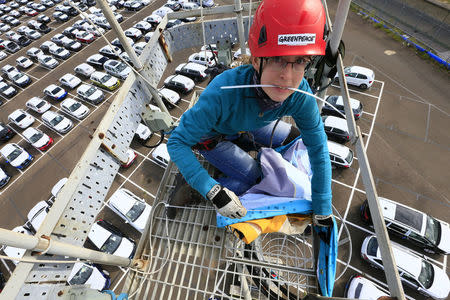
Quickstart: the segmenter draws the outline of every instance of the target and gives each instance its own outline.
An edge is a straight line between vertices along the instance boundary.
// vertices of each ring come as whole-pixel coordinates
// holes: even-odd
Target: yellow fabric
[[[282,232],[287,234],[302,233],[307,225],[311,224],[312,219],[310,215],[291,214],[289,215],[283,215],[266,218],[247,221],[230,225],[227,227],[231,227],[231,231],[235,233],[237,237],[242,239],[246,243],[248,244],[255,240],[261,233]],[[240,232],[242,236],[238,236]]]

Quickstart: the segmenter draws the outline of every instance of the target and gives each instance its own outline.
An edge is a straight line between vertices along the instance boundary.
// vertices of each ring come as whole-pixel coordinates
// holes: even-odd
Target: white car
[[[25,32],[26,37],[31,38],[29,39],[35,40],[39,39],[42,35],[37,31],[33,29],[27,29]]]
[[[30,126],[34,123],[35,119],[35,118],[23,110],[21,109],[17,109],[10,114],[9,113],[8,120],[13,123],[17,126],[23,129],[24,129]]]
[[[106,61],[103,66],[104,68],[107,73],[124,80],[127,78],[131,71],[131,68],[126,64],[120,61],[111,59],[107,61]]]
[[[148,32],[152,30],[152,26],[149,22],[143,21],[141,21],[132,26],[139,30],[144,32]]]
[[[44,52],[40,49],[35,47],[31,47],[31,48],[27,50],[26,54],[32,58],[37,58],[41,55],[44,55]]]
[[[176,74],[178,75],[171,75],[166,78],[164,82],[164,86],[167,88],[171,89],[183,94],[186,94],[193,90],[195,86],[195,82],[191,79],[188,77],[181,75]]]
[[[8,183],[11,178],[11,176],[6,172],[2,166],[0,166],[0,188],[2,188]]]
[[[11,86],[6,83],[2,81],[0,81],[0,93],[4,96],[8,98],[10,98],[17,94],[17,90]]]
[[[170,158],[169,154],[167,150],[167,145],[164,143],[161,144],[153,150],[152,155],[157,164],[164,168],[166,168],[170,160]]]
[[[60,114],[57,113],[53,111],[47,111],[42,115],[42,119],[45,125],[46,125],[58,132],[63,134],[68,132],[73,126],[73,122],[69,119]]]
[[[33,127],[30,127],[25,130],[22,134],[29,143],[34,147],[42,151],[44,151],[48,149],[52,144],[53,143],[53,139],[38,129]]]
[[[139,29],[132,27],[128,29],[124,31],[124,32],[126,36],[135,40],[137,40],[143,36],[142,32]]]
[[[91,103],[96,104],[100,103],[104,98],[104,95],[102,91],[95,87],[91,85],[86,84],[82,84],[77,90],[77,95],[83,99]]]
[[[141,142],[145,142],[149,140],[151,137],[153,133],[152,132],[147,126],[141,123],[139,123],[135,133],[135,135]]]
[[[65,60],[71,56],[71,55],[70,51],[67,50],[62,47],[58,46],[53,46],[49,48],[50,55],[51,54],[55,56],[60,59]]]
[[[33,62],[28,58],[24,56],[21,56],[16,59],[17,65],[25,69],[26,69],[33,65]]]
[[[148,32],[144,35],[144,39],[146,43],[147,42],[148,43],[154,34],[154,32],[152,31]]]
[[[45,201],[39,201],[29,212],[27,215],[28,220],[24,226],[25,227],[32,232],[37,232],[42,224],[50,209],[50,203],[49,203]]]
[[[38,56],[37,58],[39,63],[43,66],[47,68],[53,69],[57,67],[59,64],[59,62],[51,56],[42,54],[43,55]]]
[[[152,14],[153,15],[157,15],[161,17],[162,19],[166,14],[171,13],[174,11],[168,7],[163,6],[159,8],[158,9],[153,11]]]
[[[126,237],[115,227],[108,222],[104,220],[100,220],[95,222],[92,226],[90,231],[88,235],[88,239],[92,242],[97,249],[103,252],[128,258],[132,258],[135,252],[136,246],[135,242]]]
[[[388,294],[382,291],[371,281],[361,276],[357,275],[351,277],[346,286],[344,296],[351,299],[357,299],[376,300],[384,296],[389,296]]]
[[[140,42],[136,43],[133,47],[133,48],[135,51],[137,55],[141,55],[144,50],[144,49],[147,44],[147,42]]]
[[[12,29],[11,28],[9,25],[8,25],[4,23],[0,23],[0,31],[2,32],[6,32]]]
[[[342,168],[349,168],[352,164],[354,157],[353,152],[350,148],[338,143],[328,140],[327,141],[327,145],[328,147],[331,164],[335,167]]]
[[[160,88],[159,91],[160,96],[166,104],[167,105],[171,107],[173,107],[179,102],[181,98],[179,94],[176,92],[172,90],[165,88]]]
[[[373,70],[364,67],[358,66],[351,66],[344,68],[344,72],[346,80],[348,84],[360,87],[362,89],[366,89],[371,87],[374,81],[375,77]],[[337,73],[334,78],[334,82],[339,82],[339,76]]]
[[[399,272],[400,278],[403,282],[424,295],[436,299],[447,299],[450,291],[450,281],[445,271],[424,257],[426,256],[421,257],[410,250],[396,243],[391,242],[392,250],[393,255]],[[364,239],[361,249],[361,257],[377,269],[384,269],[381,255],[377,239],[375,235],[371,235]]]
[[[23,73],[19,71],[11,71],[13,72],[8,73],[8,77],[12,82],[18,86],[23,87],[25,87],[29,85],[32,81],[30,77],[24,73]]]
[[[72,116],[80,120],[85,118],[89,113],[90,111],[88,107],[78,101],[75,100],[71,98],[66,98],[68,99],[63,100],[60,105],[62,110]]]
[[[54,100],[61,100],[65,98],[67,94],[67,91],[64,89],[54,84],[52,84],[50,85],[43,90],[44,94],[48,96]]]
[[[99,50],[99,52],[100,54],[108,57],[112,57],[117,58],[122,52],[122,51],[119,47],[115,46],[112,47],[108,45],[107,45],[103,47]]]
[[[110,90],[114,90],[120,86],[120,81],[115,77],[109,74],[102,72],[97,71],[92,74],[90,78],[92,82],[96,85]]]
[[[96,265],[92,265],[84,263],[78,262],[73,265],[72,270],[67,279],[68,285],[87,285],[92,289],[96,289],[100,291],[109,288],[111,281],[109,275],[106,271],[102,270]]]
[[[69,73],[67,73],[59,79],[59,82],[64,86],[66,86],[72,89],[76,87],[80,84],[81,84],[81,79]]]
[[[0,51],[0,61],[6,58],[7,57],[7,53],[4,51]]]
[[[33,160],[33,156],[31,155],[21,147],[18,145],[14,143],[10,143],[6,145],[0,150],[0,152],[1,156],[10,164],[14,167],[18,169],[23,169],[27,167],[31,162]]]
[[[41,114],[45,112],[51,108],[51,104],[45,100],[39,97],[33,97],[26,102],[26,106],[36,112]]]
[[[12,257],[18,258],[22,258],[24,254],[26,251],[26,249],[18,248],[9,246],[5,246],[3,249],[3,251],[7,256]],[[32,234],[28,229],[23,226],[18,226],[11,230],[14,232],[20,233],[28,235],[32,235]],[[18,264],[20,262],[18,261],[12,260],[14,264]]]
[[[92,66],[86,63],[83,63],[74,68],[74,72],[77,74],[78,74],[82,75],[86,77],[90,77],[90,76],[94,71],[95,73],[95,68]]]
[[[213,67],[217,64],[216,63],[214,59],[214,54],[210,51],[200,51],[202,52],[194,53],[191,55],[189,57],[188,61],[191,62],[199,63],[200,64],[205,65],[208,67]]]
[[[151,14],[151,15],[145,18],[144,17],[144,22],[145,21],[151,24],[157,25],[162,21],[162,17],[156,14]]]
[[[123,219],[137,230],[143,232],[151,211],[151,206],[145,202],[145,200],[138,197],[127,189],[121,188],[116,190],[113,195],[109,199],[108,206],[117,214]]]

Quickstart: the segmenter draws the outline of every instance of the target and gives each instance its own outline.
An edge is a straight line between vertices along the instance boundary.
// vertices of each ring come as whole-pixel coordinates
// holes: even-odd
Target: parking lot
[[[448,179],[450,138],[447,128],[449,124],[449,89],[448,74],[416,56],[411,50],[386,36],[382,31],[378,31],[353,13],[349,13],[344,36],[347,50],[344,65],[360,65],[374,69],[376,76],[374,85],[366,91],[351,87],[350,96],[361,101],[364,106],[364,114],[357,122],[363,133],[378,195],[406,204],[449,223]],[[89,116],[80,121],[60,111],[60,103],[44,95],[43,90],[52,83],[59,85],[58,79],[68,72],[74,74],[73,69],[106,44],[100,37],[90,44],[84,44],[81,52],[75,52],[66,60],[59,60],[60,65],[51,71],[34,62],[33,66],[22,71],[32,78],[32,84],[24,89],[16,86],[19,94],[9,99],[0,96],[4,103],[0,108],[0,121],[8,123],[8,114],[19,108],[27,110],[36,120],[32,127],[37,127],[54,139],[54,144],[45,152],[37,150],[26,142],[21,134],[23,130],[12,124],[8,124],[18,134],[8,142],[17,143],[34,156],[33,162],[23,171],[14,168],[1,159],[0,163],[13,178],[0,192],[0,227],[10,229],[27,222],[26,214],[39,201],[48,199],[53,185],[63,177],[68,177],[90,140],[91,135],[117,92],[102,89],[106,99],[96,106],[85,102],[76,95],[76,89],[68,90],[68,97],[80,100],[91,110]],[[359,256],[362,240],[374,231],[361,221],[359,210],[361,204],[366,199],[356,159],[350,169],[333,169],[333,203],[345,222],[351,234],[351,242],[340,240],[338,273],[344,266],[349,254],[348,242],[352,244],[352,256],[348,269],[336,283],[334,296],[342,296],[347,279],[355,273],[359,273],[383,285],[384,273],[371,268]],[[120,170],[106,199],[118,188],[124,187],[152,204],[164,171],[151,157],[152,149],[147,148],[135,139],[130,146],[139,156],[130,168]],[[53,104],[51,110],[60,112],[72,120],[75,126],[66,134],[61,134],[45,126],[39,114],[26,108],[25,103],[34,96],[41,97]],[[7,64],[16,66],[16,58],[24,54],[29,47],[36,47],[78,20],[78,16],[64,23],[53,21],[49,25],[52,30],[17,53],[11,54],[0,63],[0,68]],[[123,16],[122,28],[127,29],[142,19],[165,2],[156,1],[138,12],[119,11]],[[109,220],[131,238],[138,239],[139,233],[116,217],[112,211],[105,207],[98,217]],[[187,61],[188,55],[199,49],[186,49],[174,55],[174,62],[166,69],[163,79],[170,75],[179,63]],[[410,247],[421,254],[425,254],[447,272],[447,256],[430,255],[415,247]],[[188,105],[190,94],[183,95],[179,107],[172,108],[171,113],[174,118],[179,118]],[[113,279],[112,288],[120,283],[124,270],[108,267]],[[425,299],[413,290],[406,288],[409,299]],[[7,268],[13,270],[13,263],[5,262],[0,268],[7,276]],[[339,94],[339,88],[334,85],[326,93]],[[116,36],[109,30],[105,35],[111,42]],[[160,139],[156,134],[147,144],[153,145]],[[23,23],[36,17],[21,16],[19,20]],[[328,4],[333,13],[337,0]],[[200,89],[206,86],[206,82],[202,82],[195,88]],[[45,10],[46,15],[51,16],[53,8]],[[89,83],[89,79],[80,77],[84,82]],[[232,1],[215,2],[230,4]],[[403,244],[400,239],[392,239]],[[4,75],[5,81],[10,82]]]

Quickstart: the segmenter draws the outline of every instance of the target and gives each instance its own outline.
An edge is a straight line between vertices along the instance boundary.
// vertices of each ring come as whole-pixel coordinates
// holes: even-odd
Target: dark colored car
[[[10,128],[5,124],[2,122],[0,122],[0,141],[4,142],[7,141],[13,137],[16,133]]]
[[[41,16],[38,16],[36,20],[41,23],[43,24],[47,24],[51,22],[51,20],[48,16],[44,15],[39,15]]]
[[[325,115],[321,117],[324,124],[324,128],[325,132],[327,135],[328,139],[338,142],[343,144],[349,141],[350,135],[348,130],[347,121],[344,119],[338,117]]]
[[[21,36],[17,39],[16,43],[22,47],[25,47],[29,45],[32,41],[26,37],[25,36]]]
[[[322,114],[330,115],[334,115],[342,118],[345,113],[344,105],[342,96],[334,95],[329,95],[325,100],[326,102],[322,109]],[[354,117],[355,119],[359,119],[361,116],[363,112],[363,107],[362,103],[358,100],[351,98],[350,99],[350,104],[353,111]],[[342,114],[340,114],[330,106],[332,105]]]
[[[177,11],[181,9],[181,7],[180,3],[174,2],[170,3],[166,3],[164,6],[168,7],[174,11]]]

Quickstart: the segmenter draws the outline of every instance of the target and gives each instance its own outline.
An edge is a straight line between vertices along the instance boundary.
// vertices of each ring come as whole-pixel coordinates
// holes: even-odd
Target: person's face
[[[298,88],[303,78],[305,68],[307,64],[306,62],[309,61],[309,57],[297,56],[282,56],[280,57],[260,58],[256,57],[252,57],[251,60],[253,66],[259,73],[260,63],[261,59],[263,60],[263,70],[260,84],[265,85],[274,85],[284,87]],[[274,101],[278,102],[282,102],[291,95],[295,91],[287,89],[272,87],[263,87],[264,92]]]

